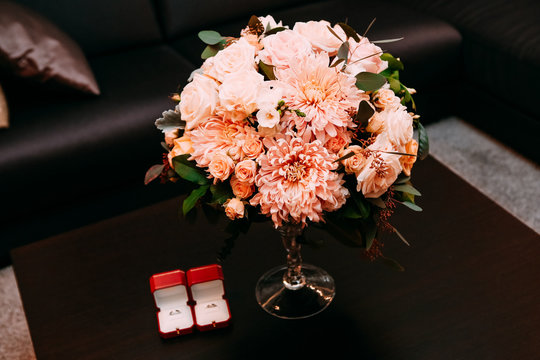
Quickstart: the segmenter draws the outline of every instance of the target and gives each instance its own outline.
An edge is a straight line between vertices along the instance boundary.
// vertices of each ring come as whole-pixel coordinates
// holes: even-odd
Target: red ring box
[[[155,304],[158,309],[157,316],[159,334],[164,338],[168,338],[191,333],[196,328],[201,331],[205,331],[224,327],[229,325],[231,317],[229,305],[225,296],[223,271],[220,265],[214,264],[190,269],[185,273],[181,270],[175,270],[156,274],[150,277],[150,285],[154,298]]]
[[[225,327],[229,325],[231,317],[228,301],[225,296],[223,271],[220,265],[214,264],[190,269],[187,272],[187,281],[194,304],[193,307],[196,329],[203,331]]]
[[[189,303],[189,293],[186,284],[186,277],[184,272],[180,270],[175,270],[153,275],[150,279],[150,284],[156,306],[159,310],[157,313],[158,326],[160,335],[164,338],[168,338],[180,335],[191,333],[194,328],[193,310]]]

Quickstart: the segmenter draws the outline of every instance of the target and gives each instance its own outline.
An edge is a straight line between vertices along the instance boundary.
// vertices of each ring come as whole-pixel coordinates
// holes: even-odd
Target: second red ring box
[[[215,264],[189,269],[186,274],[180,269],[153,275],[150,279],[150,285],[158,311],[157,316],[159,332],[162,337],[167,338],[190,333],[196,328],[201,331],[224,327],[229,325],[231,317],[229,305],[225,296],[223,271],[220,265]]]

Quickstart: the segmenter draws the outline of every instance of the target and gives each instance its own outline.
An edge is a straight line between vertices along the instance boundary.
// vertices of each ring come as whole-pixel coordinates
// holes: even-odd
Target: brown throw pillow
[[[27,8],[10,2],[0,1],[0,64],[10,72],[18,76],[44,82],[54,82],[82,92],[99,95],[99,88],[89,65],[81,49],[71,38],[42,16]]]
[[[7,102],[6,100],[1,85],[0,88],[0,128],[5,128],[9,127],[9,115],[7,106]]]

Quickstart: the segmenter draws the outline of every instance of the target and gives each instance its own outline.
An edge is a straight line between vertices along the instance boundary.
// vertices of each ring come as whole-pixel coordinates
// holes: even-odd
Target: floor
[[[540,211],[537,207],[540,202],[540,167],[528,161],[496,141],[457,118],[448,118],[427,127],[430,139],[431,154],[504,208],[540,234]],[[0,311],[0,360],[20,360],[35,359],[34,353],[12,267],[0,268],[0,308],[4,311]]]

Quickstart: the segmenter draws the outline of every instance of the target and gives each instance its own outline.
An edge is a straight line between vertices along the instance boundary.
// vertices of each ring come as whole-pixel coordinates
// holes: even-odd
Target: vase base
[[[297,289],[291,289],[284,284],[283,277],[287,269],[287,265],[279,266],[270,270],[259,279],[256,286],[256,299],[260,306],[267,312],[276,317],[287,319],[297,319],[310,317],[324,310],[332,301],[335,295],[335,286],[333,278],[324,270],[315,266],[308,264],[302,264],[302,273],[305,278],[305,285]]]

